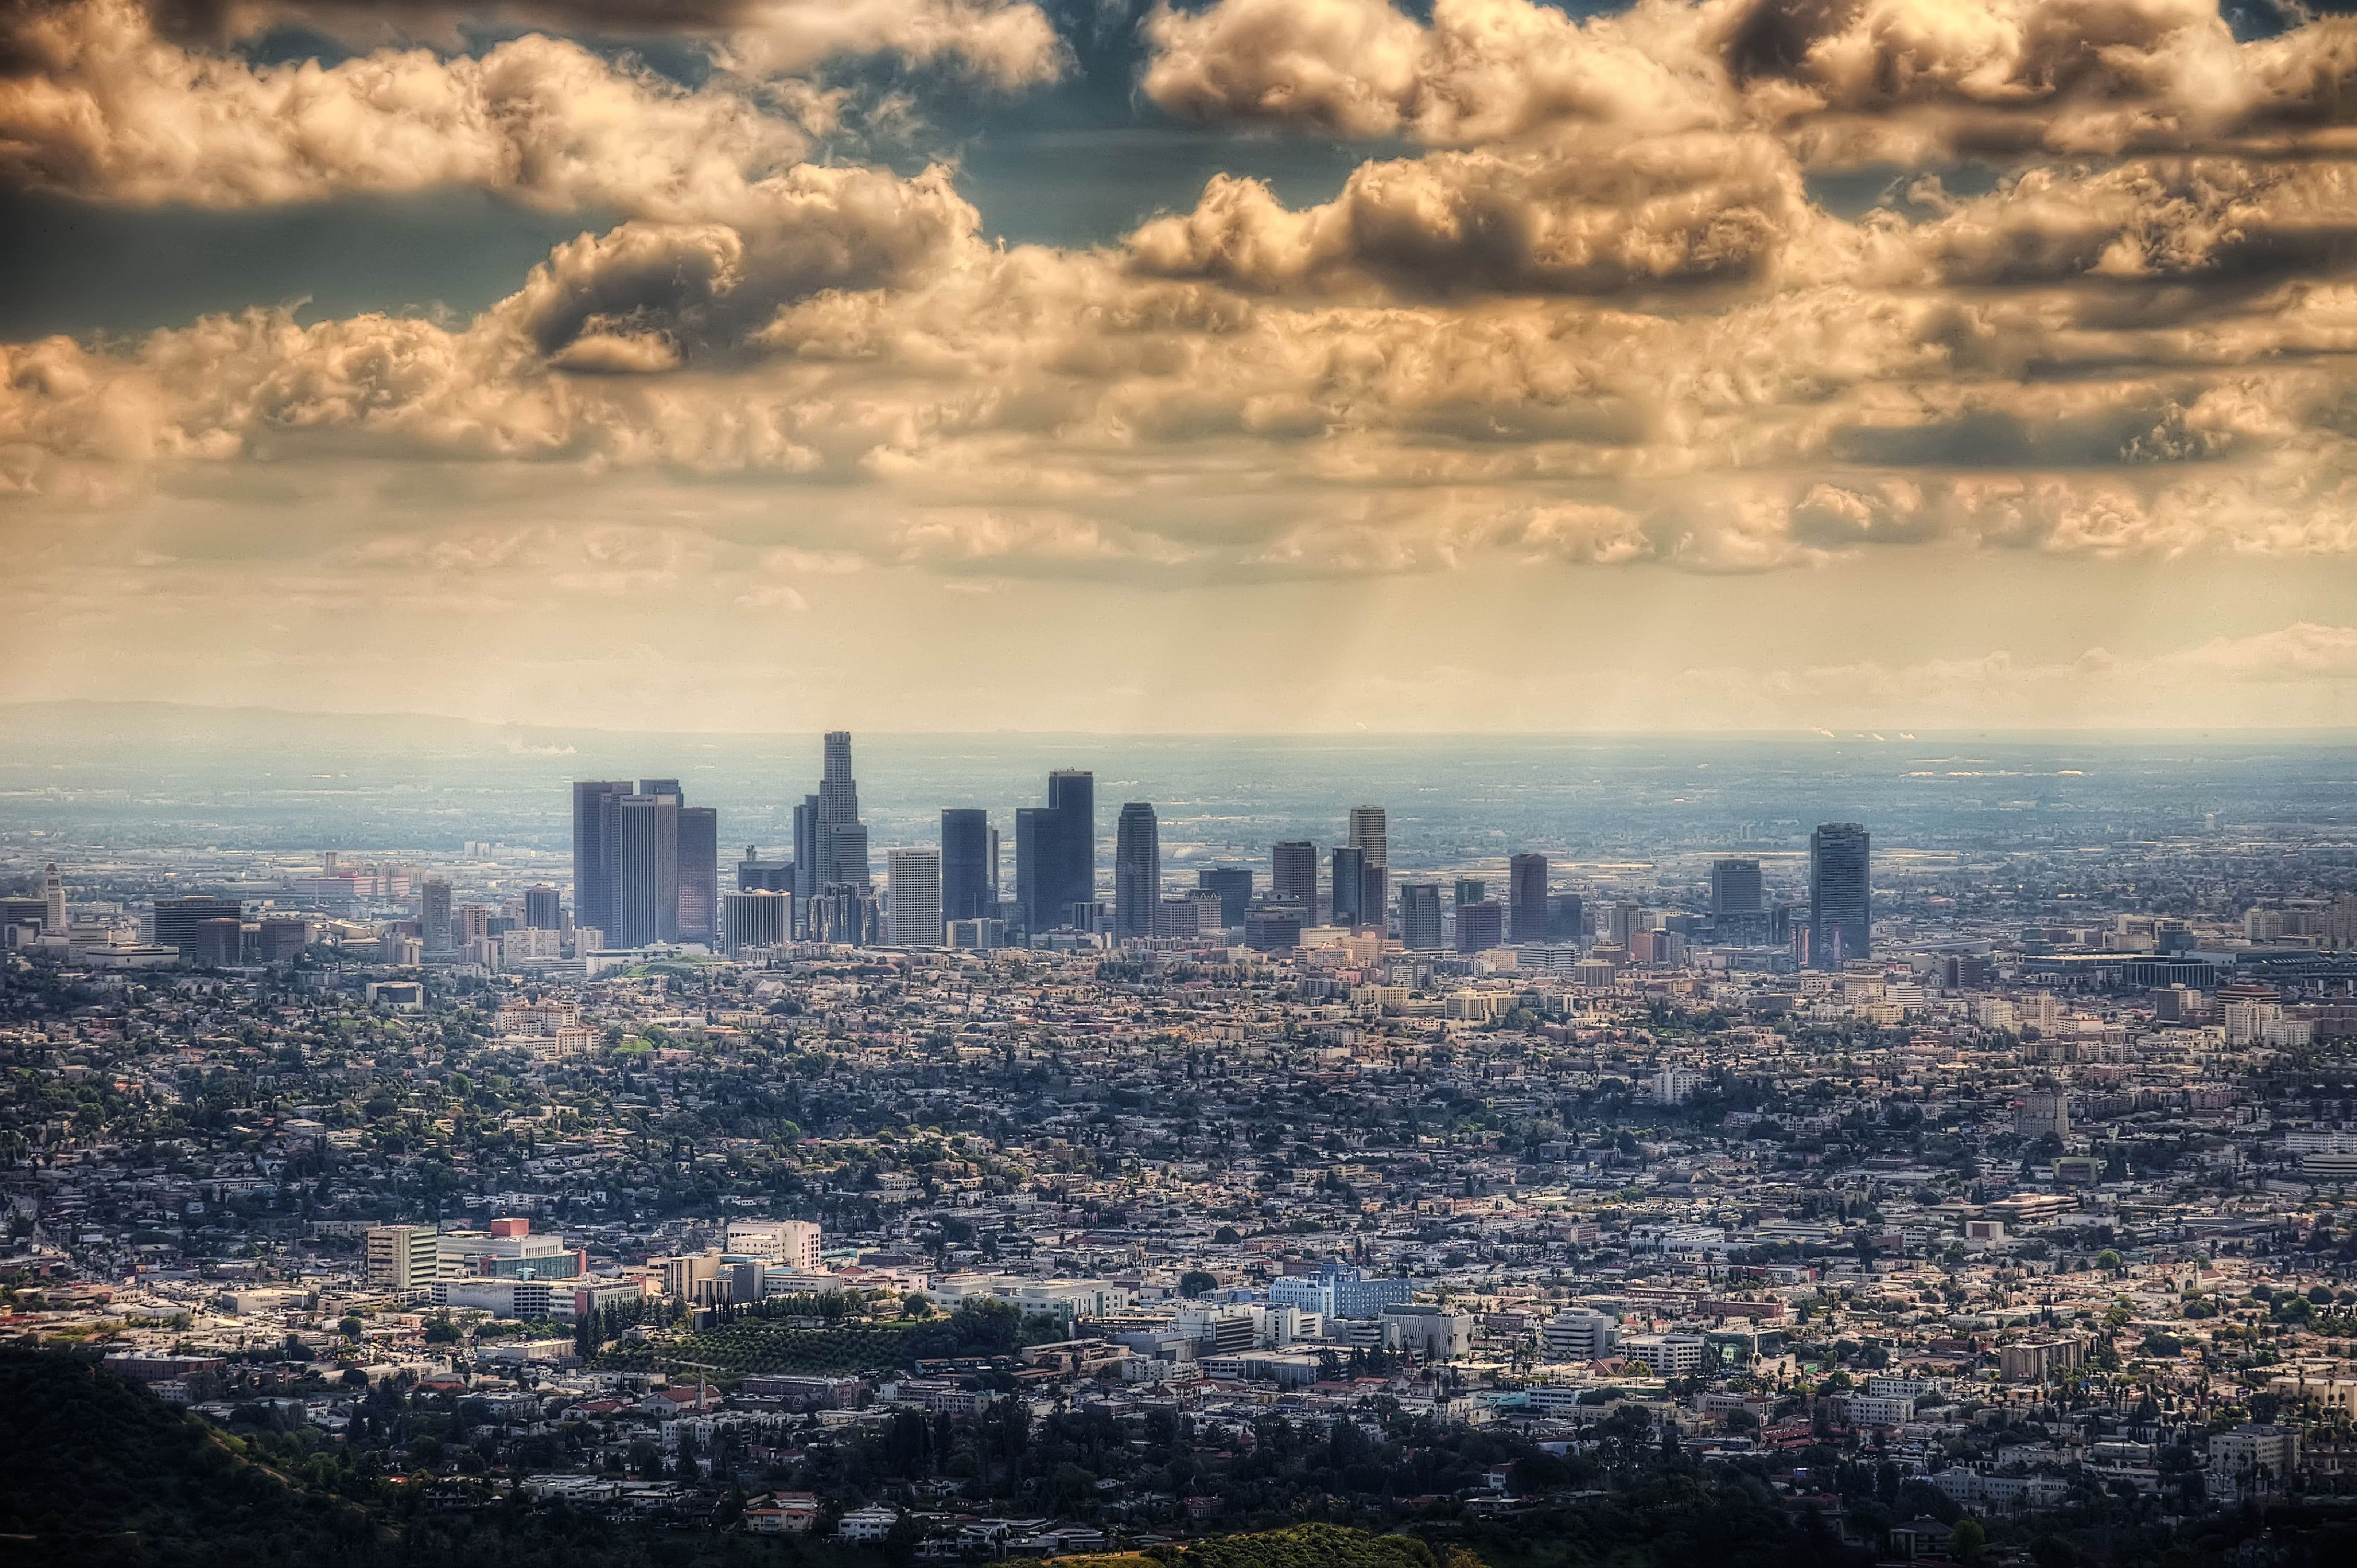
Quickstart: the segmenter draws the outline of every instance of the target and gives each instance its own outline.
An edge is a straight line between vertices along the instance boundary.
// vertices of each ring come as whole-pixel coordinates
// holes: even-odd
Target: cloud
[[[1336,286],[1357,275],[1412,295],[1496,291],[1601,295],[1749,279],[1768,270],[1807,208],[1798,170],[1773,143],[1697,134],[1608,145],[1555,145],[1536,151],[1448,153],[1359,166],[1334,201],[1290,212],[1259,181],[1216,177],[1191,213],[1152,220],[1130,237],[1127,251],[1138,269],[1157,275],[1207,277],[1256,291]]]
[[[924,59],[974,48],[986,72],[1018,86],[1054,74],[1055,38],[1036,8],[928,0],[858,0],[839,6],[791,4],[748,10],[784,28],[749,34],[727,46],[719,73],[692,91],[640,66],[608,61],[573,41],[532,33],[481,54],[447,58],[422,48],[382,48],[337,63],[257,64],[235,55],[192,50],[157,35],[137,0],[81,0],[17,13],[6,41],[17,69],[0,77],[0,180],[110,201],[228,207],[316,200],[349,192],[400,192],[463,184],[548,209],[603,208],[662,220],[727,220],[762,204],[761,186],[801,162],[812,131],[830,124],[838,98],[801,81],[766,85],[747,80],[809,67],[839,53],[894,50]]]
[[[1436,0],[1427,25],[1379,0],[1221,0],[1202,11],[1157,10],[1145,27],[1151,53],[1143,89],[1166,112],[1203,122],[1288,125],[1354,137],[1405,135],[1447,146],[1506,142],[1568,123],[1663,132],[1756,128],[1782,134],[1809,164],[1929,163],[1962,156],[2084,156],[2198,150],[2346,150],[2352,71],[2357,71],[2357,24],[2334,17],[2252,43],[2237,43],[2214,4],[2201,0],[1643,0],[1619,15],[1578,20],[1533,0]]]

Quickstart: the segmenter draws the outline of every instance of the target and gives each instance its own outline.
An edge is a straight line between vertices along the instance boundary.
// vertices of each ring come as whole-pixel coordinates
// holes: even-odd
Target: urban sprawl
[[[1090,772],[1053,772],[1036,807],[943,810],[937,841],[870,850],[847,735],[833,734],[788,847],[724,852],[725,824],[668,778],[573,784],[570,855],[485,843],[455,855],[55,846],[0,869],[0,1165],[6,1337],[73,1348],[215,1422],[458,1510],[507,1500],[960,1559],[1104,1551],[1300,1517],[1510,1519],[1660,1456],[1750,1467],[1798,1514],[1879,1556],[1975,1555],[1975,1530],[2097,1505],[2172,1522],[2356,1489],[2357,873],[2345,839],[2208,824],[2178,839],[2098,846],[1877,846],[1870,823],[1830,821],[1775,844],[1609,863],[1538,853],[1403,872],[1381,805],[1336,810],[1334,840],[1275,843],[1254,862],[1165,864],[1151,802],[1099,812]]]

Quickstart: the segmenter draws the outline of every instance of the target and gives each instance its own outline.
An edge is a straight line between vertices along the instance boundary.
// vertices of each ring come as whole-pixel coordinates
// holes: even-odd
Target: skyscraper
[[[819,796],[807,794],[793,810],[794,855],[794,881],[792,890],[799,899],[806,900],[817,890],[820,867],[819,832]]]
[[[155,899],[153,907],[154,941],[159,946],[176,947],[186,960],[198,961],[200,948],[209,947],[217,954],[217,942],[208,943],[209,929],[218,921],[237,922],[242,918],[240,900],[211,896],[193,895]]]
[[[1546,940],[1556,943],[1570,942],[1584,945],[1587,935],[1587,919],[1583,899],[1578,894],[1550,895],[1547,903]]]
[[[1049,862],[1053,855],[1052,841],[1056,813],[1045,808],[1027,807],[1016,811],[1016,906],[1020,909],[1027,931],[1049,930],[1062,922],[1049,916]]]
[[[733,955],[747,949],[781,946],[791,939],[791,914],[794,901],[790,890],[763,888],[732,892],[722,895],[723,940],[726,950]]]
[[[1503,944],[1504,909],[1497,901],[1483,899],[1456,905],[1456,947],[1459,953],[1469,954],[1488,951]]]
[[[1443,944],[1440,889],[1436,883],[1405,883],[1399,887],[1402,945],[1412,950],[1438,950]]]
[[[1214,867],[1199,870],[1199,888],[1216,892],[1221,901],[1221,924],[1222,928],[1243,926],[1252,897],[1254,873],[1247,867]]]
[[[425,951],[438,953],[451,951],[454,946],[452,918],[452,889],[448,881],[438,878],[427,878],[422,883],[419,897],[420,933]]]
[[[540,930],[559,930],[562,926],[560,897],[557,888],[545,885],[537,885],[526,889],[524,897],[524,924],[527,929]]]
[[[986,811],[976,808],[943,809],[941,819],[942,895],[943,919],[970,919],[995,916],[996,895],[990,864],[991,831]]]
[[[52,861],[45,865],[42,883],[43,911],[43,927],[46,933],[53,935],[66,935],[70,929],[68,920],[65,896],[60,874],[57,865]]]
[[[1160,867],[1157,819],[1150,802],[1134,801],[1124,804],[1117,818],[1114,862],[1114,934],[1118,939],[1154,935],[1157,907],[1160,895]]]
[[[1723,922],[1732,918],[1758,917],[1763,914],[1761,866],[1757,859],[1725,858],[1713,861],[1710,875],[1711,912],[1715,920]]]
[[[1330,920],[1333,925],[1357,927],[1362,923],[1362,903],[1365,865],[1363,850],[1337,845],[1329,854]]]
[[[1384,807],[1363,805],[1351,809],[1349,819],[1349,844],[1363,852],[1368,865],[1387,870],[1387,819]]]
[[[1095,899],[1094,856],[1093,773],[1089,771],[1065,769],[1049,774],[1047,805],[1059,815],[1056,832],[1059,880],[1055,889],[1055,902],[1061,907],[1091,902]]]
[[[619,831],[615,880],[614,923],[604,929],[609,947],[630,949],[678,940],[679,886],[678,843],[679,799],[675,794],[641,792],[619,798]]]
[[[1544,942],[1549,938],[1547,856],[1534,853],[1524,853],[1510,857],[1508,885],[1510,937],[1515,942]]]
[[[1864,825],[1854,822],[1822,823],[1811,836],[1811,961],[1819,968],[1838,969],[1846,961],[1870,957],[1870,836]]]
[[[1484,901],[1488,896],[1486,878],[1459,877],[1455,880],[1453,904],[1463,905]]]
[[[941,947],[943,936],[942,852],[937,847],[892,849],[888,854],[888,883],[891,941],[904,949],[931,949]]]
[[[1277,902],[1300,905],[1307,916],[1315,919],[1318,870],[1316,844],[1304,840],[1276,843],[1272,849],[1271,897]]]
[[[818,795],[815,831],[816,883],[820,888],[848,885],[864,891],[871,886],[865,823],[861,822],[856,783],[853,769],[850,731],[827,732],[823,740],[823,776]]]
[[[709,807],[681,807],[676,817],[677,890],[676,928],[679,940],[716,946],[719,937],[719,897],[716,810]]]
[[[573,786],[574,866],[574,905],[576,926],[610,932],[615,925],[615,878],[619,857],[619,801],[632,791],[629,780],[576,781]]]

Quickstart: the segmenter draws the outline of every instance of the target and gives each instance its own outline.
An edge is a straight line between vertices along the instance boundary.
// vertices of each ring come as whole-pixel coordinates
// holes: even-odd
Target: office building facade
[[[941,947],[943,938],[942,859],[937,847],[893,849],[888,854],[888,916],[893,944],[906,949],[927,950]]]
[[[1253,897],[1254,873],[1247,867],[1211,867],[1198,871],[1199,889],[1214,892],[1221,901],[1221,925],[1224,928],[1241,927],[1244,922]]]
[[[1510,857],[1508,881],[1508,920],[1511,939],[1515,941],[1544,941],[1549,939],[1548,878],[1549,864],[1545,854],[1525,852]]]
[[[1306,841],[1289,841],[1274,843],[1271,854],[1272,873],[1270,889],[1272,900],[1281,903],[1300,905],[1307,917],[1314,919],[1317,911],[1318,858],[1316,844]]]
[[[1134,801],[1124,804],[1117,817],[1114,858],[1114,936],[1124,939],[1156,935],[1157,906],[1160,897],[1160,866],[1157,818],[1150,802]]]
[[[1810,961],[1818,968],[1839,969],[1846,961],[1871,956],[1870,836],[1864,825],[1851,822],[1822,824],[1812,833],[1810,857]]]
[[[1399,889],[1400,930],[1403,946],[1412,950],[1439,950],[1443,945],[1443,927],[1440,886],[1433,883],[1405,883]]]
[[[986,811],[975,808],[943,809],[941,815],[941,844],[943,919],[964,920],[996,917],[996,895],[991,860],[993,833]]]
[[[1363,805],[1351,809],[1349,815],[1349,846],[1362,851],[1368,864],[1381,869],[1388,869],[1388,846],[1387,814],[1384,807]]]
[[[178,948],[185,961],[221,962],[218,922],[225,920],[234,925],[242,920],[242,907],[238,900],[210,896],[194,895],[155,900],[153,908],[154,940],[157,946]]]
[[[677,819],[677,897],[676,928],[680,941],[715,945],[719,938],[719,892],[716,811],[712,807],[680,807]]]

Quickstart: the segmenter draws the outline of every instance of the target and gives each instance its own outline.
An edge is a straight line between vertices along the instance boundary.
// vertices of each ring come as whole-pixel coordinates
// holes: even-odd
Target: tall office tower
[[[1254,873],[1246,867],[1216,867],[1199,870],[1199,888],[1217,893],[1221,902],[1221,924],[1223,929],[1243,925],[1252,898]]]
[[[1711,914],[1716,921],[1756,918],[1764,914],[1760,865],[1757,859],[1725,858],[1713,861],[1710,873]]]
[[[757,847],[748,844],[741,860],[737,863],[736,890],[741,892],[769,891],[789,894],[795,892],[796,865],[791,862],[765,862],[759,858]]]
[[[1617,901],[1605,908],[1605,939],[1611,945],[1627,946],[1644,926],[1643,912],[1638,904],[1627,901]]]
[[[1456,905],[1456,947],[1458,953],[1469,954],[1487,951],[1503,945],[1504,908],[1496,901],[1485,899]]]
[[[1812,835],[1810,865],[1811,883],[1811,961],[1820,968],[1839,969],[1846,961],[1870,957],[1870,836],[1864,825],[1854,822],[1822,823]]]
[[[683,801],[683,790],[678,779],[643,779],[639,780],[637,792],[643,795],[670,795]]]
[[[1092,771],[1066,769],[1050,772],[1047,805],[1059,815],[1055,832],[1058,849],[1054,902],[1060,908],[1096,900]]]
[[[945,920],[979,918],[995,916],[996,898],[990,860],[992,832],[985,810],[975,808],[943,809],[941,819],[941,863],[942,915]]]
[[[559,892],[555,887],[545,885],[537,885],[526,889],[524,897],[524,924],[527,929],[541,930],[557,930],[562,929],[562,916]]]
[[[677,813],[677,907],[675,919],[679,940],[716,945],[718,940],[719,892],[716,809],[707,807],[681,807]]]
[[[574,868],[573,899],[576,925],[608,931],[614,929],[615,877],[619,854],[619,801],[632,791],[629,780],[577,781],[573,784]]]
[[[1361,924],[1380,935],[1385,933],[1388,886],[1387,872],[1384,867],[1365,863],[1361,867],[1360,902]]]
[[[1387,868],[1387,820],[1384,807],[1365,805],[1352,808],[1349,816],[1349,844],[1365,853],[1367,863],[1379,868]]]
[[[1000,830],[993,823],[987,831],[987,861],[989,895],[994,903],[1003,901],[1002,882],[1002,856]]]
[[[1485,901],[1488,896],[1486,879],[1480,878],[1459,877],[1455,880],[1453,904],[1460,905]]]
[[[823,775],[817,800],[817,881],[821,887],[854,882],[864,887],[868,884],[864,839],[858,845],[859,863],[856,870],[844,865],[841,856],[852,847],[848,837],[836,830],[860,822],[857,789],[853,768],[849,731],[828,732],[823,738]]]
[[[868,827],[863,822],[838,822],[828,825],[826,857],[829,863],[830,886],[847,886],[862,893],[872,889],[872,873],[870,869]]]
[[[931,949],[941,947],[943,938],[943,863],[942,852],[935,848],[904,848],[888,852],[888,879],[891,942],[903,949]]]
[[[210,923],[224,920],[234,923],[242,919],[242,905],[236,899],[198,895],[154,900],[153,912],[153,939],[156,945],[178,948],[184,959],[196,960],[199,945],[208,945]]]
[[[1587,914],[1582,897],[1577,894],[1550,895],[1547,903],[1547,940],[1555,943],[1568,942],[1584,944],[1587,934]]]
[[[1272,874],[1270,890],[1272,899],[1282,904],[1299,904],[1312,923],[1317,912],[1318,860],[1316,845],[1305,840],[1276,843],[1272,849]]]
[[[1329,920],[1332,925],[1356,927],[1363,923],[1362,904],[1365,865],[1363,851],[1338,845],[1329,852]]]
[[[60,874],[57,865],[52,862],[46,865],[42,881],[43,914],[43,927],[46,934],[63,935],[69,931],[65,896]]]
[[[1402,945],[1412,950],[1438,950],[1443,944],[1440,889],[1436,883],[1410,883],[1401,885],[1399,892]]]
[[[1115,938],[1153,936],[1160,888],[1160,865],[1157,819],[1150,802],[1134,801],[1124,804],[1117,817],[1114,859]]]
[[[732,955],[752,949],[782,946],[791,940],[793,896],[788,889],[764,888],[722,894],[722,946]]]
[[[794,885],[792,890],[800,899],[806,900],[817,890],[820,868],[819,829],[819,797],[811,794],[793,809],[794,856]]]
[[[1047,809],[1026,807],[1016,811],[1016,904],[1022,915],[1027,931],[1044,931],[1061,922],[1050,917],[1049,865],[1053,854],[1052,841],[1056,813]]]
[[[438,878],[428,878],[422,884],[418,901],[421,937],[425,950],[429,952],[448,952],[455,945],[452,915],[452,889],[448,881]]]
[[[1509,863],[1508,892],[1510,937],[1515,941],[1544,942],[1548,937],[1548,860],[1543,854],[1526,853],[1512,856]]]
[[[609,947],[633,949],[678,940],[678,800],[675,795],[639,793],[620,797],[614,925],[605,929]]]

